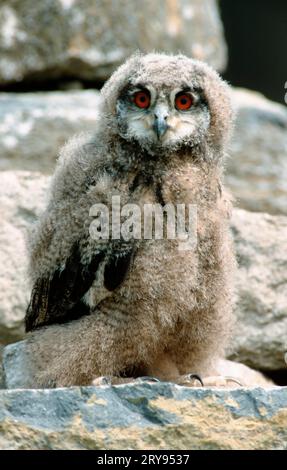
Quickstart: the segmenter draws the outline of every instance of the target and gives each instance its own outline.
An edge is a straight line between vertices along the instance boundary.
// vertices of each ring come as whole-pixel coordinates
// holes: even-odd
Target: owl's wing
[[[33,277],[33,287],[30,301],[25,318],[25,324],[27,332],[45,325],[69,321],[90,313],[90,307],[87,303],[88,299],[85,295],[94,283],[96,297],[98,281],[108,291],[112,291],[121,284],[128,272],[134,249],[128,245],[123,251],[122,246],[115,246],[109,241],[103,243],[91,242],[88,233],[88,229],[90,221],[87,215],[91,206],[97,202],[103,202],[95,187],[104,178],[106,191],[108,194],[107,171],[103,171],[107,160],[106,152],[102,157],[94,139],[82,137],[71,141],[64,147],[53,178],[50,191],[50,199],[47,207],[34,231],[31,241],[30,254],[30,271]],[[84,251],[90,246],[88,254]],[[99,301],[103,292],[99,292]],[[92,306],[97,305],[96,298]]]
[[[82,300],[83,297],[93,283],[97,269],[105,253],[99,253],[95,255],[90,264],[86,266],[82,264],[78,245],[73,245],[70,257],[67,260],[64,269],[56,268],[52,276],[37,278],[32,289],[31,299],[26,312],[25,321],[25,326],[27,332],[44,325],[61,322],[74,319],[84,314],[88,313],[88,308]]]
[[[93,256],[89,264],[85,265],[82,263],[79,249],[77,245],[74,245],[70,256],[67,260],[64,269],[57,268],[52,277],[43,277],[36,280],[33,287],[30,302],[26,312],[25,322],[26,332],[28,332],[42,326],[57,323],[61,323],[73,320],[90,313],[90,309],[83,299],[95,280],[100,263],[104,262],[103,279],[103,286],[109,291],[113,291],[123,282],[129,269],[134,252],[133,246],[126,248],[124,252],[113,251],[107,256],[105,251],[101,251]]]

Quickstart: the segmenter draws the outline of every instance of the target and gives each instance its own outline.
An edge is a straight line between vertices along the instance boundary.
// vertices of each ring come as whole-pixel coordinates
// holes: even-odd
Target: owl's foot
[[[132,383],[150,382],[155,383],[160,381],[160,380],[154,377],[144,376],[136,378],[130,377],[107,376],[99,376],[101,377],[97,377],[92,381],[92,385],[96,386],[107,385],[116,385]]]
[[[137,383],[138,382],[151,382],[155,383],[160,382],[160,379],[156,378],[157,377],[147,376],[142,376],[135,379]]]
[[[205,377],[201,379],[197,374],[189,374],[185,375],[179,376],[175,382],[179,385],[185,386],[196,387],[207,387],[228,388],[237,388],[243,386],[238,379],[228,376],[213,376]]]
[[[177,378],[175,381],[176,384],[184,386],[197,387],[202,387],[205,385],[204,384],[201,378],[198,374],[185,374],[187,375],[182,375],[178,377]]]
[[[117,385],[129,383],[133,382],[136,380],[134,378],[128,377],[109,376],[100,376],[93,379],[92,384],[93,386],[112,385]]]

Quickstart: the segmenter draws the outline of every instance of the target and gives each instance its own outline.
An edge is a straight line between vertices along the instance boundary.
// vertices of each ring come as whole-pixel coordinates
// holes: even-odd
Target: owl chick
[[[222,186],[222,170],[225,151],[232,126],[232,114],[228,87],[213,69],[205,64],[180,55],[136,54],[119,67],[103,87],[99,122],[93,134],[74,138],[62,150],[51,186],[48,205],[32,236],[30,267],[33,289],[25,320],[28,337],[26,349],[30,364],[34,372],[32,387],[47,387],[91,384],[96,378],[102,376],[120,378],[149,376],[178,382],[190,372],[203,377],[213,375],[215,360],[223,355],[232,322],[232,278],[234,259],[229,229],[230,201]],[[123,237],[119,226],[113,227],[108,236],[92,236],[93,207],[107,207],[112,213],[113,196],[120,198],[121,204],[137,206],[142,210],[153,205],[164,208],[179,205],[197,207],[196,242],[188,249],[181,249],[179,237],[144,237],[141,230],[136,236]],[[109,219],[106,224],[107,231],[111,224]]]

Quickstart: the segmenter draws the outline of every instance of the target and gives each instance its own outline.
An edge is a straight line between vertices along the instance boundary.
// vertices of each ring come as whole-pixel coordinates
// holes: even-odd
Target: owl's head
[[[106,110],[115,124],[117,133],[126,140],[136,142],[142,147],[150,151],[157,150],[173,151],[182,147],[192,147],[206,141],[219,150],[224,144],[228,136],[232,121],[232,114],[228,87],[214,70],[204,63],[180,55],[174,56],[154,53],[145,55],[138,54],[133,56],[114,73],[103,88],[102,93]]]

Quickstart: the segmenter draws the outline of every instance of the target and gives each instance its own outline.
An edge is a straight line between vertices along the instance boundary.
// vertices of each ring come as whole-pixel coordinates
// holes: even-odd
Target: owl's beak
[[[155,119],[153,125],[153,130],[154,130],[156,134],[158,139],[161,139],[168,129],[169,127],[167,123],[167,120],[168,114],[166,110],[157,110],[154,115]]]

